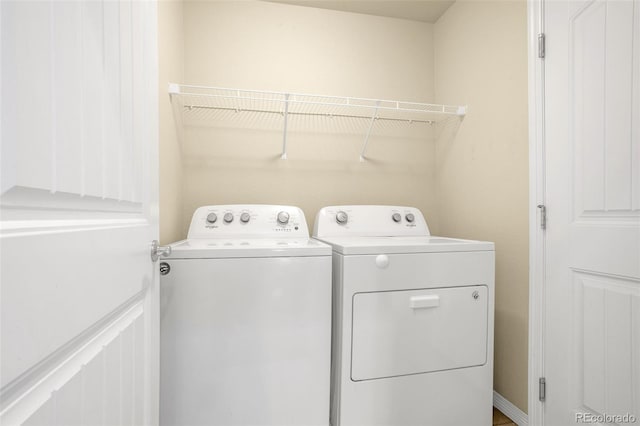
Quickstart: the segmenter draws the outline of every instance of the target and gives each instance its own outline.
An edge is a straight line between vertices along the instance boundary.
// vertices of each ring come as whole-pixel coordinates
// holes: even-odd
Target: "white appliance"
[[[432,237],[422,213],[414,207],[357,206],[324,207],[317,215],[313,236],[333,246],[333,318],[331,422],[333,426],[372,425],[492,425],[492,406],[494,277],[494,243],[488,242]]]
[[[309,238],[307,224],[303,212],[297,207],[261,205],[222,205],[199,207],[193,216],[187,239],[172,245],[172,253],[161,263],[161,295],[161,425],[329,425],[329,412],[331,289],[331,247]]]

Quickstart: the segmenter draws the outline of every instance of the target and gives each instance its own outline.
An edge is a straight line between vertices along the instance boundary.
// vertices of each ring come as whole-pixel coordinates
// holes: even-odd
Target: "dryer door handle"
[[[439,295],[424,295],[420,296],[412,296],[410,299],[410,308],[414,309],[429,308],[438,307],[439,305],[440,299]]]

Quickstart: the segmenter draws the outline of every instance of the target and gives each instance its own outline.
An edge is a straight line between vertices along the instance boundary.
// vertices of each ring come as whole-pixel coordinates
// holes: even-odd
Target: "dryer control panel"
[[[309,234],[304,214],[300,208],[292,206],[274,205],[213,205],[198,208],[193,215],[189,231],[188,238],[228,238],[233,237],[256,238],[290,237],[301,238],[308,238]]]
[[[330,206],[322,208],[316,216],[313,237],[328,237],[335,236],[350,237],[373,236],[379,237],[390,236],[430,236],[428,226],[423,215],[419,209],[413,207],[369,205],[344,205],[342,206]]]

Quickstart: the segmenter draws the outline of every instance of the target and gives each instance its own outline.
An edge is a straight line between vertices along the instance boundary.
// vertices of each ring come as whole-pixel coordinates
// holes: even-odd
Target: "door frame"
[[[528,424],[544,426],[544,406],[539,400],[539,378],[544,376],[544,346],[545,338],[544,331],[545,317],[544,313],[545,279],[545,234],[540,225],[540,210],[537,205],[545,205],[545,145],[544,122],[545,103],[544,84],[544,59],[539,58],[538,34],[544,34],[544,8],[545,0],[527,0],[528,16],[528,98],[529,120],[529,355],[528,378]]]

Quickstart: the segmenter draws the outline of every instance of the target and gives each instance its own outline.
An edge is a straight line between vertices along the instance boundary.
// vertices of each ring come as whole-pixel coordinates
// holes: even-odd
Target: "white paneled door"
[[[158,423],[158,276],[150,257],[150,242],[158,237],[157,215],[157,14],[155,1],[4,1],[0,2],[1,86],[0,281],[0,423],[4,425],[149,425]]]
[[[564,425],[582,423],[628,423],[633,420],[640,423],[640,0],[607,1],[550,1],[545,4],[545,28],[547,43],[545,66],[545,146],[547,219],[545,264],[544,369],[546,380],[545,425]]]

